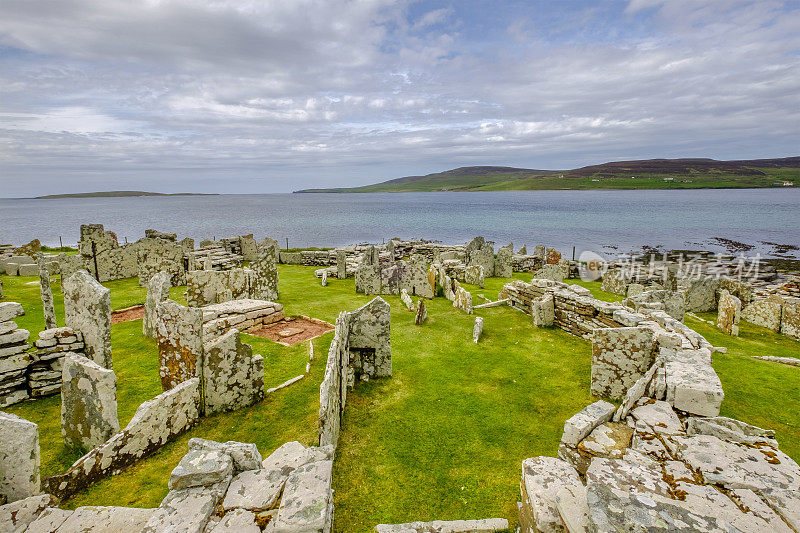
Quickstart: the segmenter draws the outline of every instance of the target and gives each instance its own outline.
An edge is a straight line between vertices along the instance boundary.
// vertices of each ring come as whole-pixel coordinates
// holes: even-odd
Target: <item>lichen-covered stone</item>
[[[43,312],[45,325],[45,329],[57,328],[57,323],[54,308],[53,296],[50,284],[50,273],[45,262],[43,254],[38,253],[38,267],[40,282],[40,288],[41,298],[43,305]]]
[[[655,335],[649,327],[623,327],[621,328],[602,328],[594,330],[592,341],[591,391],[593,395],[615,399],[621,399],[626,392],[652,365],[655,359]]]
[[[549,327],[553,325],[555,318],[554,296],[550,293],[547,293],[533,300],[531,313],[533,325],[537,327]]]
[[[781,327],[780,332],[783,334],[791,337],[800,340],[800,298],[785,298],[782,313]]]
[[[0,505],[0,532],[5,533],[9,533],[24,532],[28,526],[45,510],[55,504],[49,494],[41,494],[24,498],[4,505]]]
[[[213,485],[230,479],[233,475],[234,468],[232,458],[228,454],[218,450],[208,449],[190,449],[188,453],[184,455],[180,462],[170,474],[169,483],[170,490],[176,490],[199,486]]]
[[[202,373],[205,414],[212,414],[216,412],[235,409],[252,405],[263,398],[264,375],[262,358],[259,354],[254,356],[250,345],[242,343],[239,330],[233,329],[204,347]]]
[[[371,295],[381,294],[381,271],[379,262],[378,251],[374,246],[370,246],[364,253],[355,273],[355,280],[356,292]]]
[[[484,276],[493,275],[495,271],[495,260],[494,251],[492,245],[486,242],[483,237],[476,237],[466,246],[466,261],[467,267],[477,265],[483,266]]]
[[[602,424],[610,421],[616,409],[614,405],[606,401],[600,400],[589,405],[579,412],[574,415],[565,422],[561,442],[574,447],[597,427]]]
[[[68,353],[64,359],[62,373],[62,384],[61,421],[62,435],[67,446],[76,446],[89,449],[104,443],[113,435],[119,432],[119,423],[117,415],[116,376],[112,370],[102,367],[80,354]]]
[[[197,367],[203,356],[203,315],[201,309],[184,307],[172,300],[167,299],[157,305],[157,337],[159,349],[160,373],[162,386],[165,391],[197,375]]]
[[[391,313],[389,304],[379,296],[355,311],[348,313],[349,320],[348,348],[350,352],[350,364],[357,378],[364,373],[369,377],[390,377],[392,373],[392,367],[390,334],[391,326],[390,321]]]
[[[170,275],[166,272],[162,271],[153,275],[148,283],[148,287],[143,318],[143,334],[148,337],[153,338],[157,338],[157,315],[158,305],[162,302],[168,299],[171,286]]]
[[[279,298],[279,277],[277,267],[279,259],[279,247],[277,241],[270,238],[266,238],[258,245],[258,259],[250,264],[250,268],[255,272],[256,282],[256,287],[253,293],[253,298],[273,301]]]
[[[156,511],[155,509],[119,507],[86,506],[88,507],[80,507],[70,514],[58,529],[57,533],[82,533],[91,531],[93,533],[140,533]]]
[[[472,296],[470,292],[463,288],[458,281],[453,281],[453,307],[461,310],[471,315],[473,312]]]
[[[332,460],[323,460],[301,466],[295,469],[289,476],[286,482],[279,509],[271,525],[271,533],[326,533],[330,531],[333,518]]]
[[[482,317],[476,317],[473,330],[473,343],[477,343],[483,331],[484,321]]]
[[[427,317],[427,308],[425,303],[421,298],[417,303],[416,313],[414,321],[415,325],[422,325],[425,321]]]
[[[534,273],[533,279],[545,279],[558,282],[562,282],[564,278],[563,271],[564,270],[557,265],[551,264],[545,264]]]
[[[66,326],[79,331],[83,334],[85,346],[84,350],[87,357],[104,368],[112,368],[111,343],[110,339],[111,325],[111,313],[110,290],[102,286],[84,270],[76,272],[63,283],[63,288],[65,307],[65,320]]]
[[[484,289],[485,278],[485,274],[482,265],[472,265],[465,267],[465,271],[464,282],[468,284],[476,285]]]
[[[40,492],[40,458],[38,425],[34,423],[9,413],[0,412],[0,499],[4,497],[7,501],[12,502],[32,496]]]
[[[375,533],[490,533],[507,530],[509,526],[507,519],[495,518],[488,519],[464,520],[421,522],[414,522],[398,524],[380,524],[374,527]]]
[[[780,331],[782,312],[784,301],[779,295],[771,295],[770,297],[755,300],[745,306],[742,310],[741,315],[741,319],[746,321],[769,329],[773,331]]]
[[[742,304],[740,300],[726,291],[722,291],[718,303],[718,315],[717,326],[725,333],[734,336],[738,336],[740,315]]]
[[[401,289],[400,294],[400,298],[403,303],[409,311],[413,312],[416,309],[411,298],[406,289]]]
[[[522,463],[522,471],[521,486],[522,506],[520,510],[520,519],[521,533],[532,533],[536,532],[551,533],[563,531],[564,527],[557,508],[556,496],[561,488],[568,486],[578,487],[583,486],[575,468],[565,462],[553,457],[536,457],[525,459]]]
[[[80,459],[67,472],[46,478],[46,490],[61,499],[65,499],[109,474],[132,464],[163,446],[167,441],[192,426],[198,420],[199,396],[199,378],[193,378],[141,404],[131,420],[125,428],[102,445],[92,450]]]
[[[495,264],[494,276],[508,278],[512,277],[513,271],[513,244],[509,242],[509,244],[498,249]]]
[[[707,276],[685,280],[686,294],[685,292],[686,310],[690,312],[706,312],[713,311],[716,307],[716,292],[720,284],[720,280],[716,278]]]

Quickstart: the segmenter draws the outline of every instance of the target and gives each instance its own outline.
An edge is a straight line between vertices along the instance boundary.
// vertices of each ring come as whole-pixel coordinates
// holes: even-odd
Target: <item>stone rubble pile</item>
[[[242,299],[228,301],[223,303],[202,307],[202,322],[203,334],[207,339],[224,334],[234,328],[242,332],[249,332],[280,321],[285,318],[282,305],[278,303],[264,300]]]
[[[29,348],[28,339],[30,335],[29,331],[19,328],[14,320],[18,317],[24,315],[23,307],[17,302],[0,302],[0,407],[5,407],[24,400],[29,397],[27,385],[27,371],[31,361],[30,355],[26,353]]]
[[[31,354],[31,363],[28,369],[28,385],[31,397],[41,397],[61,392],[63,359],[69,353],[83,354],[84,348],[82,332],[66,327],[59,328],[47,329],[39,333],[38,338],[34,343],[36,351]]]

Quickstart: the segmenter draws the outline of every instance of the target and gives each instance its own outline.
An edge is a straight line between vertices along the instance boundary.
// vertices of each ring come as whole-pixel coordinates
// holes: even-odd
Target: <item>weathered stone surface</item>
[[[215,488],[214,486],[200,486],[177,490],[171,490],[161,503],[159,507],[152,515],[141,533],[202,533],[206,526],[220,498],[219,493],[224,487]]]
[[[168,299],[171,286],[170,275],[164,270],[153,275],[148,283],[148,287],[143,318],[143,334],[151,338],[157,338],[157,314],[158,304]]]
[[[66,326],[79,331],[83,334],[85,346],[84,350],[87,357],[104,368],[112,368],[110,333],[111,310],[110,291],[101,285],[84,270],[79,270],[63,283],[63,288],[65,307],[65,320]]]
[[[495,277],[501,277],[508,278],[512,277],[513,271],[513,244],[509,242],[509,244],[498,249],[495,261],[495,268],[494,273]]]
[[[210,533],[260,533],[261,529],[256,522],[256,517],[254,513],[241,509],[236,509],[226,514],[218,523],[205,530]]]
[[[157,510],[149,509],[122,507],[101,507],[89,506],[87,507],[80,507],[70,514],[58,529],[57,533],[82,533],[90,531],[94,533],[140,533]]]
[[[466,262],[467,266],[479,265],[483,267],[484,275],[492,275],[495,271],[495,260],[494,251],[492,245],[486,242],[483,237],[476,237],[466,246]]]
[[[67,446],[76,446],[89,449],[104,443],[113,435],[119,431],[119,423],[117,415],[116,385],[116,377],[113,371],[102,367],[85,357],[74,353],[68,353],[64,359],[62,373],[62,392],[61,419],[62,435]]]
[[[465,273],[464,282],[468,284],[472,284],[484,288],[485,278],[485,274],[482,265],[472,265],[465,268]]]
[[[602,279],[601,290],[611,293],[623,296],[627,296],[627,288],[631,283],[631,279],[626,273],[621,270],[610,270],[604,274]]]
[[[614,459],[621,459],[630,442],[633,435],[633,429],[625,424],[611,422],[607,422],[597,427],[584,439],[578,445],[578,451],[591,457],[600,457]]]
[[[325,287],[326,285],[327,287],[327,271],[325,268],[322,272],[321,277],[321,286]]]
[[[45,325],[45,329],[57,328],[57,325],[54,308],[53,296],[50,284],[50,273],[45,262],[43,254],[38,253],[38,267],[40,282],[40,289]]]
[[[800,298],[785,298],[782,313],[781,327],[780,332],[783,334],[791,337],[800,340]]]
[[[741,488],[755,490],[774,489],[799,491],[800,487],[800,466],[783,452],[767,445],[752,446],[730,443],[710,435],[694,435],[690,437],[675,437],[678,458],[682,460],[692,468],[701,472],[707,483],[715,483],[730,489]]]
[[[203,353],[203,315],[201,309],[185,307],[172,300],[167,299],[157,305],[157,336],[159,348],[160,372],[162,386],[165,391],[197,375],[197,364],[202,361]]]
[[[594,330],[592,342],[593,351],[591,375],[591,392],[596,396],[618,399],[623,397],[628,389],[651,367],[655,359],[655,337],[652,329],[644,327],[625,327],[621,328],[602,328]]]
[[[262,457],[254,443],[245,443],[234,441],[229,441],[222,443],[206,439],[198,438],[191,438],[188,444],[189,450],[213,450],[225,453],[233,459],[234,472],[240,472],[248,470],[257,470],[261,469]]]
[[[330,344],[323,381],[320,386],[320,406],[318,414],[319,424],[318,428],[320,445],[337,445],[342,415],[346,399],[347,391],[349,355],[347,348],[349,329],[347,312],[341,312],[336,320],[334,336]]]
[[[428,268],[426,275],[428,282],[432,292],[436,294],[438,278],[438,268],[436,264],[431,264]]]
[[[635,408],[630,411],[630,415],[637,421],[649,427],[653,433],[657,433],[667,435],[679,435],[684,433],[684,429],[683,424],[677,416],[669,403],[664,401],[653,401]]]
[[[399,272],[398,291],[405,289],[410,295],[433,299],[434,295],[427,278],[427,272],[426,265],[417,257],[416,257],[409,262],[399,261],[395,264]]]
[[[556,458],[548,457],[536,457],[525,459],[522,463],[522,471],[521,486],[522,506],[520,510],[520,520],[521,532],[526,533],[540,532],[545,533],[563,532],[564,526],[558,511],[556,497],[560,489],[567,486],[581,488],[582,484],[575,469],[570,465]]]
[[[771,296],[753,301],[742,309],[741,315],[741,319],[746,321],[769,329],[776,332],[780,330],[783,305],[784,301],[780,296],[772,295]]]
[[[484,321],[482,317],[476,317],[473,330],[473,343],[477,343],[483,331]]]
[[[171,473],[169,481],[169,490],[176,490],[199,486],[211,485],[229,480],[233,475],[233,461],[229,454],[217,450],[201,449],[194,449],[189,451]]]
[[[718,376],[710,365],[703,365],[693,364],[681,361],[670,361],[665,364],[666,380],[666,400],[677,409],[689,413],[704,416],[717,416],[724,396],[722,386]]]
[[[379,524],[374,528],[375,533],[491,533],[508,529],[509,525],[507,519],[495,518],[490,519],[443,521],[421,522],[415,522],[399,524]]]
[[[40,465],[39,434],[37,424],[8,413],[0,412],[0,499],[4,498],[10,502],[27,498],[40,492]]]
[[[412,312],[416,309],[411,298],[406,290],[407,289],[401,289],[400,293],[400,297],[401,301],[405,304],[408,310]]]
[[[271,525],[271,533],[329,533],[333,517],[333,495],[331,486],[332,460],[323,460],[301,466],[295,469],[289,476],[285,484],[284,490],[279,509]]]
[[[420,299],[417,303],[417,307],[416,311],[415,320],[414,321],[415,325],[422,325],[427,317],[427,309],[424,300]]]
[[[0,506],[0,532],[4,533],[23,532],[42,512],[53,504],[52,497],[48,494],[42,494],[24,498],[17,501]]]
[[[364,253],[356,270],[355,277],[356,292],[367,294],[381,294],[381,273],[378,255],[378,251],[374,246],[370,246]]]
[[[563,433],[561,438],[561,442],[574,447],[597,427],[602,424],[610,421],[616,409],[614,405],[606,401],[600,400],[589,405],[579,412],[574,415],[565,422]]]
[[[545,258],[546,264],[558,265],[562,258],[562,254],[557,250],[553,248],[546,248],[545,253]]]
[[[349,320],[348,349],[350,353],[350,365],[357,378],[363,375],[370,377],[390,377],[392,373],[390,334],[391,325],[390,321],[391,313],[389,304],[379,296],[360,308],[349,313]]]
[[[32,521],[24,533],[55,533],[61,525],[75,512],[71,510],[65,510],[55,507],[48,507],[43,510],[33,522]]]
[[[718,317],[717,326],[725,333],[734,336],[738,336],[740,315],[742,305],[740,300],[726,291],[722,291],[718,303]]]
[[[250,268],[255,272],[256,280],[256,287],[252,294],[255,299],[272,300],[278,299],[279,295],[279,279],[277,267],[279,256],[279,247],[277,241],[271,238],[267,238],[258,245],[258,259],[250,263]]]
[[[193,378],[141,404],[132,419],[122,431],[78,460],[67,472],[46,479],[46,491],[64,500],[115,470],[119,470],[134,463],[158,449],[170,439],[184,431],[198,420],[199,394],[199,378]]]
[[[346,260],[346,252],[343,250],[336,250],[336,256],[337,278],[340,279],[344,279],[347,277]]]
[[[453,306],[469,314],[473,313],[472,297],[471,293],[462,287],[458,281],[453,281]]]
[[[24,315],[24,311],[22,305],[16,302],[0,302],[0,322],[5,322],[13,320],[18,317]]]
[[[533,325],[537,327],[549,327],[553,325],[555,318],[555,314],[554,299],[552,293],[547,293],[539,297],[534,299],[532,303],[532,313],[531,311]]]
[[[720,284],[720,280],[709,276],[699,277],[685,280],[686,292],[685,298],[686,302],[686,311],[693,312],[706,312],[713,311],[716,307],[716,292]]]
[[[560,488],[556,494],[556,505],[560,518],[564,525],[564,529],[569,533],[580,533],[587,531],[589,522],[589,511],[585,486],[568,484]]]
[[[234,329],[205,346],[202,361],[203,403],[206,414],[212,414],[220,411],[231,410],[251,405],[263,398],[264,375],[263,370],[263,358],[259,355],[253,355],[251,346],[241,342],[240,332]]]
[[[545,264],[533,274],[533,279],[545,279],[560,282],[564,280],[563,269],[557,265],[551,264]]]
[[[696,435],[700,434],[713,436],[730,443],[755,445],[761,443],[765,443],[777,448],[774,431],[764,429],[733,419],[725,417],[716,417],[708,418],[690,417],[687,422],[686,434],[691,435]]]

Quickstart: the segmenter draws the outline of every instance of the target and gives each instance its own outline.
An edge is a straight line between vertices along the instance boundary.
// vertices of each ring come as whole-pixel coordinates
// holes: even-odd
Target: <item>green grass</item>
[[[555,454],[564,420],[594,400],[589,394],[591,350],[589,343],[559,330],[532,328],[529,317],[506,306],[476,311],[485,321],[484,335],[476,346],[471,340],[474,317],[455,310],[443,297],[428,302],[428,322],[418,327],[397,296],[384,296],[392,310],[393,377],[360,384],[349,394],[334,468],[335,532],[370,531],[376,523],[500,516],[515,524],[521,461],[526,457]],[[104,505],[156,506],[166,496],[168,475],[186,451],[189,437],[255,442],[264,456],[288,440],[315,444],[319,390],[331,333],[314,341],[317,356],[309,376],[252,407],[209,417],[144,461],[87,489],[67,502],[65,506]],[[800,459],[800,373],[798,369],[751,359],[749,355],[798,355],[800,343],[743,322],[739,339],[722,335],[715,327],[690,318],[686,322],[716,345],[729,347],[727,355],[715,354],[714,364],[727,394],[721,414],[775,430],[784,452]],[[120,422],[124,426],[141,402],[160,393],[156,343],[142,336],[140,320],[112,326],[112,353],[117,374]],[[280,265],[280,298],[287,315],[302,314],[333,322],[341,310],[353,310],[373,298],[355,293],[353,280],[329,279],[329,286],[322,288],[311,267]],[[59,423],[60,400],[58,396],[22,403],[7,409],[40,424],[43,474],[65,470],[80,453],[62,445]],[[303,372],[307,358],[306,342],[289,348],[247,335],[246,342],[265,357],[265,387],[272,387]],[[36,279],[3,277],[6,299],[22,302],[27,312],[17,323],[36,332],[43,323]],[[133,279],[108,283],[115,309],[143,302],[146,291]],[[507,279],[489,278],[484,289],[468,285],[475,304],[483,303],[480,294],[493,301]],[[600,282],[568,281],[589,288],[597,298],[614,302],[621,297],[600,291]],[[53,283],[57,312],[62,324],[63,306],[57,282]],[[182,299],[183,286],[171,289],[172,297]],[[530,274],[515,273],[514,279],[530,280]]]

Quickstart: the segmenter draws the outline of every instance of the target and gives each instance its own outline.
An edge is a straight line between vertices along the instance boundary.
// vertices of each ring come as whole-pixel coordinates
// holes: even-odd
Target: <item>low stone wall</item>
[[[209,270],[197,270],[186,272],[186,283],[187,289],[185,294],[188,307],[202,307],[207,305],[220,303],[232,300],[255,297],[255,291],[257,284],[255,272],[248,268],[235,268],[227,271]]]
[[[335,331],[329,350],[324,378],[320,388],[319,431],[320,446],[331,445],[335,448],[338,442],[341,420],[344,410],[348,387],[353,387],[357,380],[366,381],[374,377],[391,377],[392,371],[390,336],[390,307],[382,298],[378,297],[353,312],[342,312],[336,320]]]
[[[167,441],[185,431],[197,421],[200,395],[198,378],[192,378],[140,405],[134,416],[125,428],[103,444],[95,448],[79,459],[64,473],[48,477],[43,480],[44,490],[60,499],[65,499],[95,482],[136,462],[163,446]]]
[[[796,339],[800,340],[800,298],[780,296],[776,293],[765,298],[758,298],[743,307],[741,311],[741,319],[746,321],[772,330]]]
[[[45,330],[39,333],[38,339],[34,343],[36,350],[31,356],[31,363],[28,369],[28,375],[27,379],[31,397],[40,397],[60,393],[62,381],[62,368],[65,355],[69,352],[83,354],[84,348],[82,332],[66,327]]]
[[[29,331],[19,328],[14,319],[25,314],[21,304],[14,302],[0,302],[0,408],[14,404],[29,398],[29,393],[27,387],[27,371],[31,361],[30,354],[26,353],[29,348],[28,339],[30,335]]]
[[[214,337],[220,336],[234,328],[245,333],[285,319],[282,304],[263,300],[243,299],[241,300],[233,300],[218,304],[202,307],[202,328],[205,342]]]

